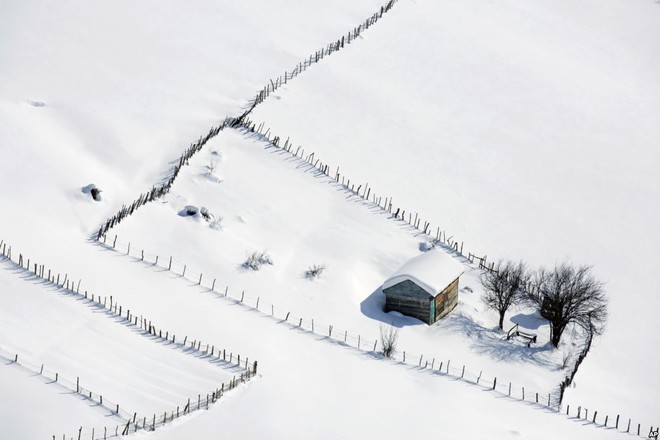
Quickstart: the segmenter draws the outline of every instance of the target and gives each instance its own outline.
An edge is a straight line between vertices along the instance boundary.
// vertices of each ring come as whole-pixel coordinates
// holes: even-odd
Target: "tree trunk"
[[[551,323],[551,342],[554,347],[557,348],[559,344],[562,333],[562,329],[558,326],[554,324]]]
[[[505,311],[500,311],[499,316],[499,326],[500,330],[503,330],[503,322],[505,314]]]

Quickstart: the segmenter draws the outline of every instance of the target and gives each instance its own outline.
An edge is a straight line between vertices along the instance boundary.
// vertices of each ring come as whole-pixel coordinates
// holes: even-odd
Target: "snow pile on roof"
[[[446,253],[440,250],[433,249],[409,260],[400,268],[387,280],[383,284],[382,289],[384,290],[406,280],[410,280],[421,287],[431,295],[435,296],[444,289],[464,272],[463,266]]]

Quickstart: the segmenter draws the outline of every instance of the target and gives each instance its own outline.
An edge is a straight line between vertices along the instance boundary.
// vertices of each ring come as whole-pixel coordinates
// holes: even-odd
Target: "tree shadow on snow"
[[[507,340],[505,335],[497,331],[481,326],[463,314],[455,312],[444,319],[441,325],[447,332],[464,334],[471,343],[469,348],[479,354],[486,355],[497,361],[516,362],[524,362],[551,369],[558,367],[549,356],[554,352],[550,342],[542,345],[528,347],[522,342],[514,340]]]
[[[518,325],[524,329],[535,330],[539,329],[542,325],[548,325],[548,321],[541,317],[538,311],[533,312],[528,314],[520,313],[510,318],[511,322]]]

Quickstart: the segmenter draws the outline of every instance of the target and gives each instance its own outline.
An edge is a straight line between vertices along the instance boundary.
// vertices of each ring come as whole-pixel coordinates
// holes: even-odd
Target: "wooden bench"
[[[525,332],[520,330],[518,324],[516,324],[508,331],[507,336],[507,341],[514,337],[519,337],[527,341],[527,347],[531,347],[531,344],[537,342],[537,335],[532,333]]]

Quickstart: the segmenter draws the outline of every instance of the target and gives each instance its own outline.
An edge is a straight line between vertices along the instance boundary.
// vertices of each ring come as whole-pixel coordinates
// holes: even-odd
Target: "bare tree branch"
[[[562,334],[568,325],[572,323],[586,330],[590,336],[601,334],[604,329],[607,318],[607,300],[602,284],[593,277],[589,266],[574,266],[568,263],[562,263],[551,270],[539,269],[534,277],[534,283],[540,294],[528,298],[539,307],[541,315],[550,322],[551,330],[551,342],[556,348],[559,344]]]
[[[481,281],[484,288],[482,299],[489,308],[496,310],[499,314],[499,328],[503,330],[503,323],[506,311],[512,306],[521,302],[523,298],[522,292],[522,288],[528,279],[528,273],[526,265],[522,262],[515,263],[511,261],[504,262],[501,260],[494,265],[494,270],[485,272],[481,277]]]

